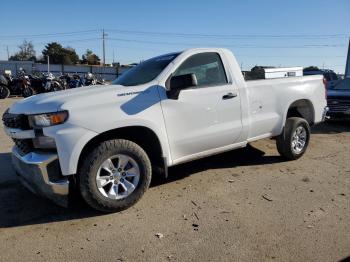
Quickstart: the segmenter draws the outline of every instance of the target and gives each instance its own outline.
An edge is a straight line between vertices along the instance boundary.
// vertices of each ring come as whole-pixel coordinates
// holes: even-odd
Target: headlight
[[[68,111],[59,111],[61,112],[49,113],[34,115],[30,115],[29,118],[29,122],[32,127],[36,127],[40,128],[43,127],[47,127],[64,123],[68,118]]]

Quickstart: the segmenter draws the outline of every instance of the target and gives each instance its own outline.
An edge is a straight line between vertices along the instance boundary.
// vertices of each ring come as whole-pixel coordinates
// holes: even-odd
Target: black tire
[[[53,82],[51,86],[51,90],[49,91],[54,92],[63,90],[63,88],[60,83],[59,83],[55,81],[56,82]]]
[[[0,89],[0,99],[4,99],[9,97],[10,95],[10,91],[7,87],[3,86],[1,86]]]
[[[149,187],[152,175],[151,163],[145,151],[138,145],[131,141],[120,139],[109,140],[100,144],[85,158],[79,171],[79,186],[82,197],[91,207],[99,211],[106,212],[117,212],[128,208],[135,204]],[[123,154],[131,157],[137,164],[140,171],[140,175],[138,183],[132,193],[126,197],[121,199],[111,199],[101,193],[97,187],[96,178],[99,168],[105,160],[117,154]]]
[[[310,127],[308,123],[305,119],[296,117],[291,117],[286,120],[285,126],[281,135],[277,137],[276,141],[277,149],[280,155],[288,160],[295,160],[301,157],[306,151],[309,143],[310,137]],[[303,127],[303,128],[306,132],[305,145],[304,143],[303,149],[299,151],[292,147],[293,136],[295,132],[298,127]]]
[[[22,95],[24,98],[29,97],[33,95],[34,95],[34,91],[32,87],[25,87],[23,90]]]

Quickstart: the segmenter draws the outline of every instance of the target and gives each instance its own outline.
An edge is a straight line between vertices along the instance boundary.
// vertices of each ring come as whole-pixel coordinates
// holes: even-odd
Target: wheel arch
[[[315,120],[315,112],[313,104],[310,100],[306,99],[298,99],[300,100],[296,100],[290,104],[285,113],[284,122],[289,118],[292,117],[300,117],[304,119],[308,122],[310,126],[314,124]]]
[[[109,130],[99,134],[88,141],[84,146],[79,156],[77,167],[77,173],[80,170],[84,157],[99,144],[105,141],[113,139],[124,139],[129,140],[139,145],[146,153],[150,159],[152,166],[153,170],[157,169],[157,171],[161,173],[165,176],[167,176],[167,165],[166,158],[164,157],[162,145],[156,133],[151,129],[147,127],[143,126],[128,126]]]

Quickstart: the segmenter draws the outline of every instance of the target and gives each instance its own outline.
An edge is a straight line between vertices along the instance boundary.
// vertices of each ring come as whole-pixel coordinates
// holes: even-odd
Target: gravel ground
[[[278,155],[273,140],[258,141],[245,148],[171,168],[168,180],[156,179],[149,190],[138,204],[128,210],[114,214],[102,215],[91,210],[82,203],[70,209],[60,208],[34,195],[19,185],[11,166],[10,153],[12,142],[5,135],[1,126],[0,135],[0,261],[197,261],[339,261],[350,257],[350,123],[331,122],[313,128],[313,133],[308,152],[300,160],[285,163]],[[0,100],[0,114],[4,111],[16,98]]]

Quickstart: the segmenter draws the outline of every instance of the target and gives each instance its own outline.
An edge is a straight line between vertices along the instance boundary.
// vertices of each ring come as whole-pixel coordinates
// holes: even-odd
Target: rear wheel
[[[276,141],[277,149],[281,156],[289,160],[295,160],[301,157],[305,153],[309,143],[310,137],[310,127],[308,123],[305,119],[296,117],[292,117],[287,119],[283,131],[281,135],[277,137]]]
[[[114,212],[126,209],[135,204],[142,196],[149,186],[151,179],[151,164],[149,158],[141,147],[134,143],[127,140],[117,139],[103,142],[86,157],[79,173],[81,194],[84,200],[94,209],[105,212]]]
[[[0,86],[0,99],[4,99],[9,97],[10,93],[10,91],[7,87],[3,86]]]

